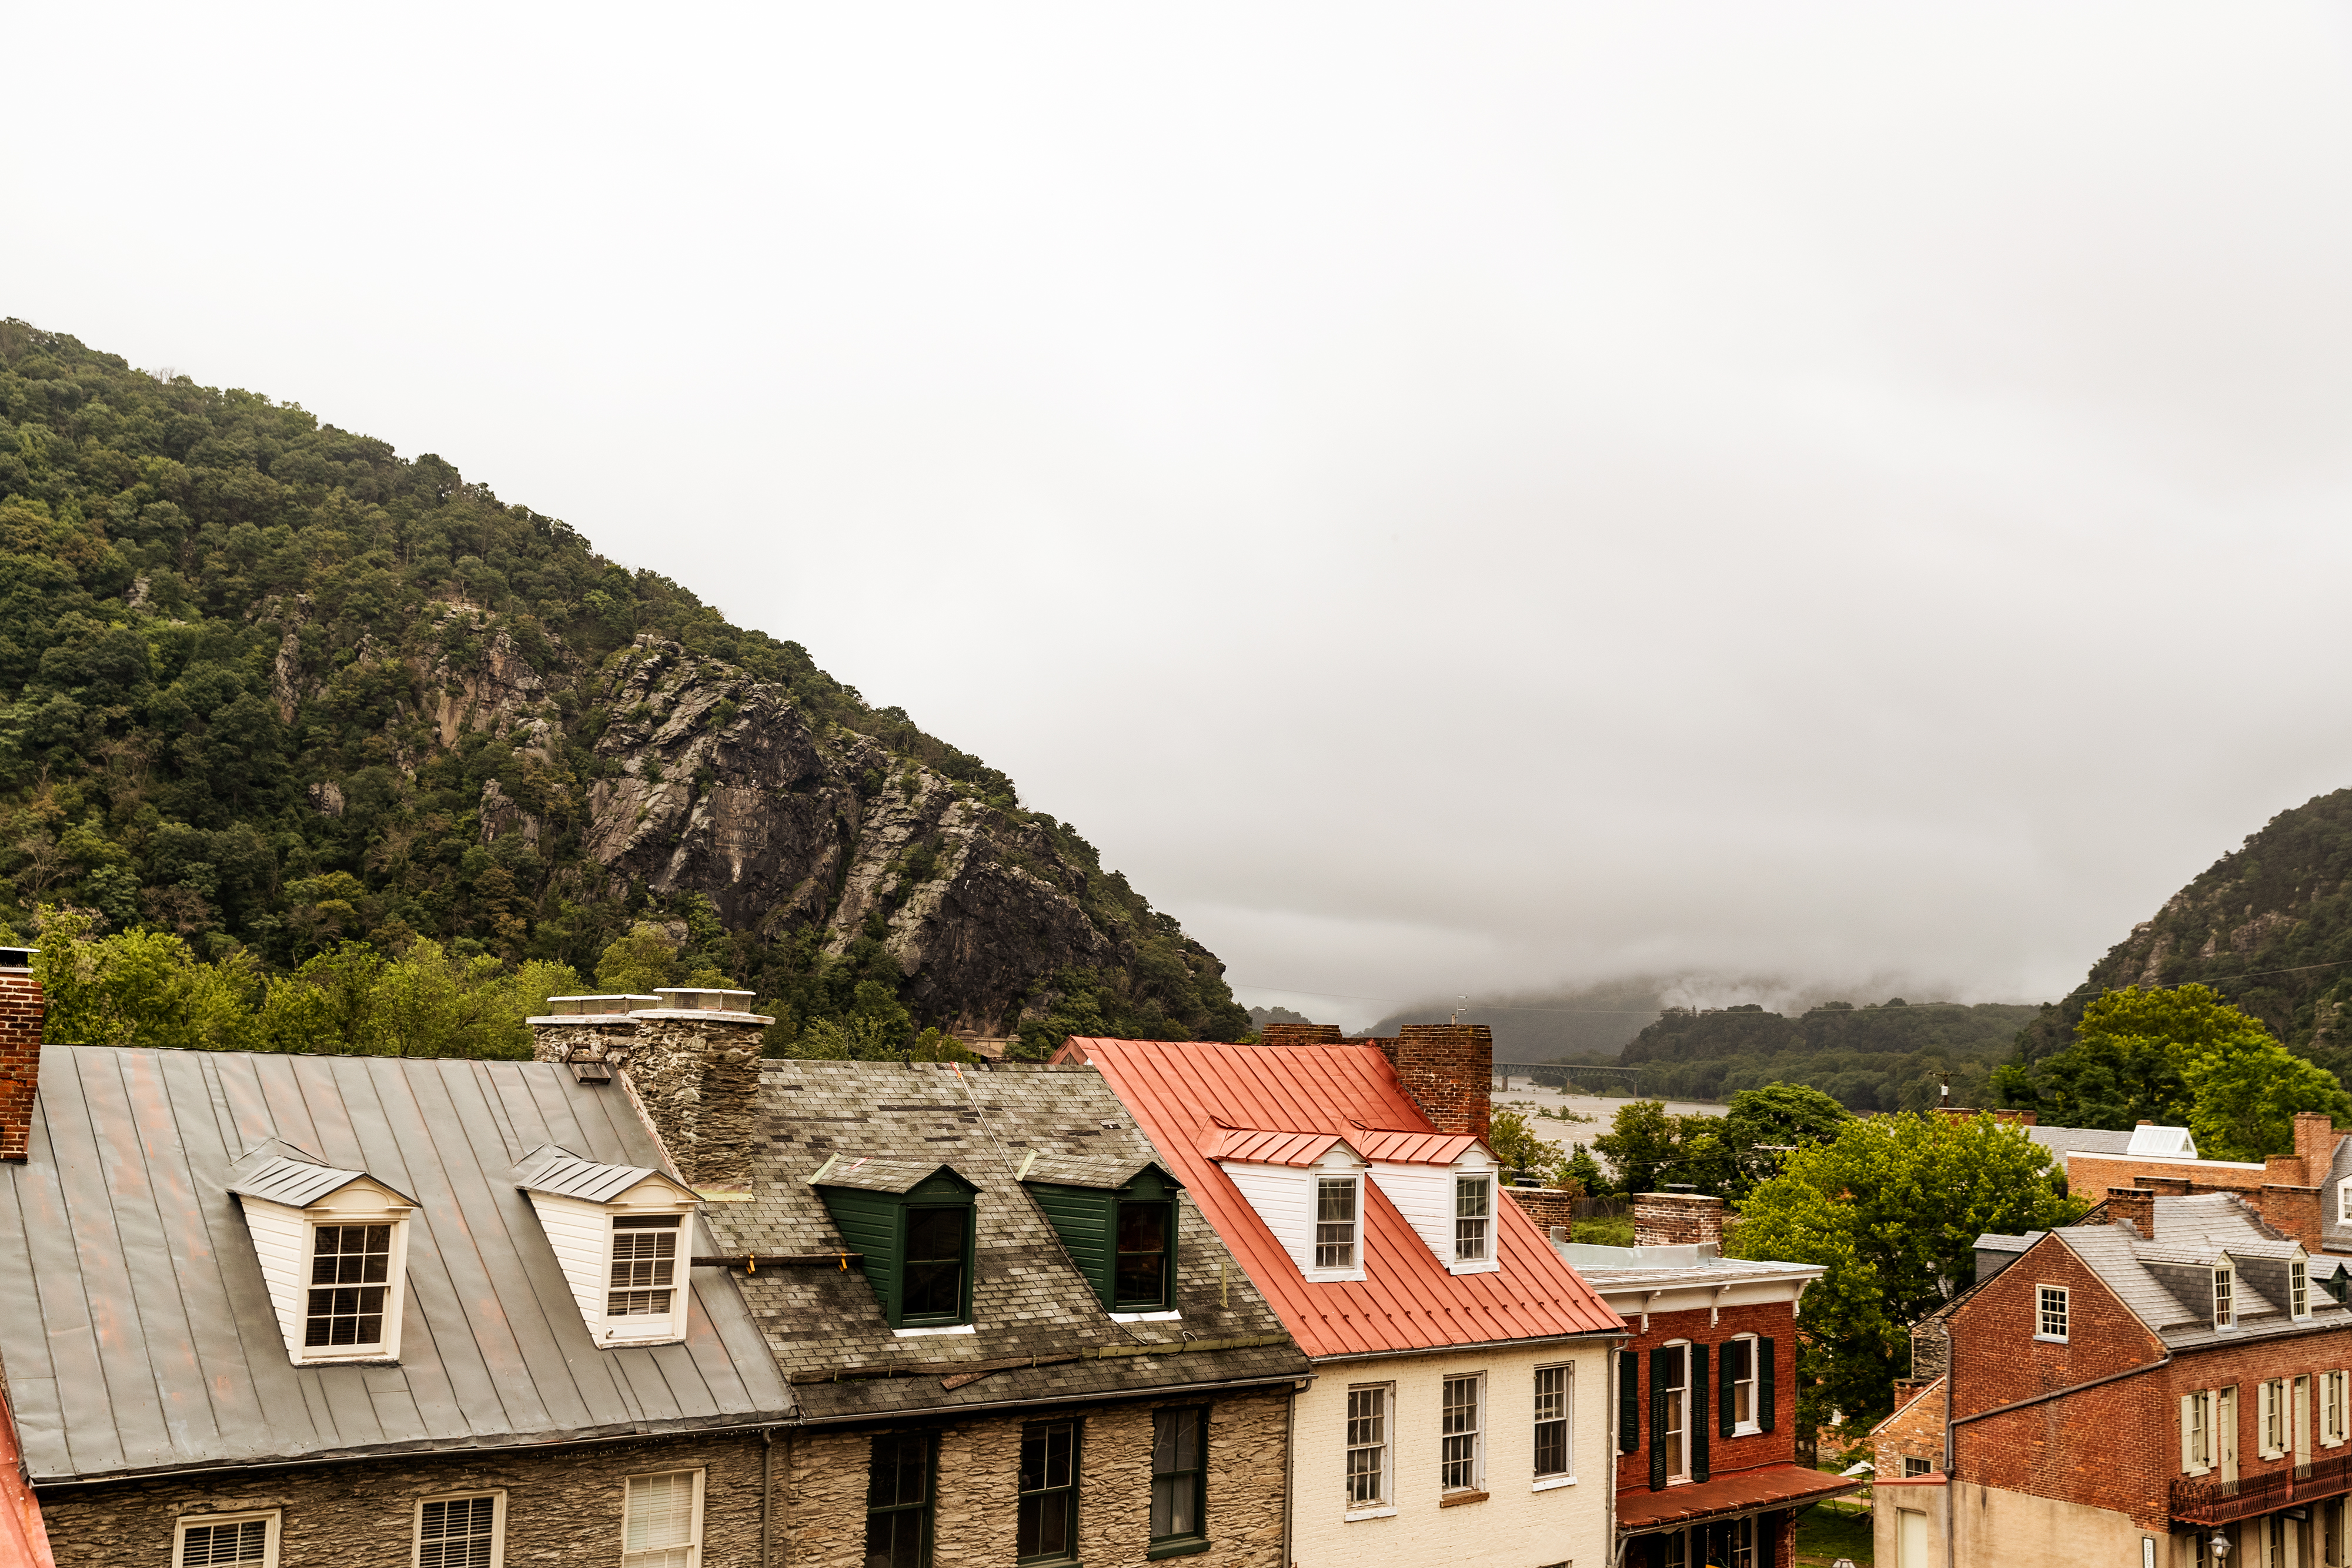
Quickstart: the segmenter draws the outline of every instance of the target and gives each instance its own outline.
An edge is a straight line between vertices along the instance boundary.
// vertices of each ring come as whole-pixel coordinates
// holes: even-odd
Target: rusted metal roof
[[[1497,1271],[1452,1275],[1374,1182],[1366,1184],[1364,1281],[1311,1284],[1217,1162],[1215,1139],[1249,1128],[1288,1128],[1360,1149],[1367,1129],[1419,1129],[1415,1138],[1442,1138],[1405,1092],[1381,1051],[1362,1046],[1262,1047],[1087,1039],[1070,1043],[1097,1068],[1187,1185],[1189,1193],[1310,1356],[1335,1356],[1624,1332],[1623,1322],[1554,1250],[1541,1229],[1512,1201],[1496,1205]]]
[[[10,1413],[5,1383],[0,1383],[0,1563],[14,1568],[56,1568],[37,1499],[26,1482],[16,1427]]]
[[[1771,1509],[1780,1509],[1854,1492],[1861,1484],[1858,1480],[1785,1463],[1715,1476],[1706,1481],[1674,1486],[1656,1492],[1622,1489],[1617,1494],[1620,1536]]]

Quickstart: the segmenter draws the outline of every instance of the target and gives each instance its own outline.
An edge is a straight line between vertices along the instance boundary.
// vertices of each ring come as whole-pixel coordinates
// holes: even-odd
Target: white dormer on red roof
[[[1441,1263],[1455,1275],[1498,1271],[1501,1266],[1496,1232],[1498,1165],[1491,1151],[1475,1137],[1416,1131],[1363,1129],[1350,1137],[1370,1162],[1371,1177]]]
[[[1359,1281],[1364,1280],[1364,1181],[1371,1164],[1339,1134],[1221,1127],[1202,1135],[1201,1151],[1225,1173],[1310,1283]]]

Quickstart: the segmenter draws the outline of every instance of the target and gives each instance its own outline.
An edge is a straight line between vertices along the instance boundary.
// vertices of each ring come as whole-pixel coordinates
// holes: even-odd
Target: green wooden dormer
[[[810,1177],[848,1249],[864,1254],[863,1269],[891,1330],[946,1329],[971,1323],[978,1187],[948,1166],[834,1155]]]
[[[1174,1312],[1180,1183],[1157,1162],[1093,1159],[1031,1153],[1021,1166],[1018,1177],[1050,1221],[1076,1267],[1090,1283],[1105,1309],[1118,1315]]]

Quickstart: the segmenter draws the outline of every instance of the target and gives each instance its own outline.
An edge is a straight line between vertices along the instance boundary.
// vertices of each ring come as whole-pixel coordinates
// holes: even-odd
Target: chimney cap
[[[41,950],[36,947],[0,946],[0,969],[26,969],[31,967],[31,959]]]

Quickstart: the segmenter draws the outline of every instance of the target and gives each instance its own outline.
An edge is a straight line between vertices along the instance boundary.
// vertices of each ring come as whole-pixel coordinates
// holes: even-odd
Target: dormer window
[[[836,1154],[810,1177],[849,1250],[857,1253],[888,1327],[900,1334],[972,1333],[973,1266],[976,1243],[976,1187],[949,1166],[866,1158],[843,1159]]]
[[[1315,1266],[1318,1270],[1351,1270],[1357,1267],[1360,1222],[1360,1177],[1318,1177],[1316,1197]]]
[[[2310,1315],[2308,1266],[2305,1258],[2298,1257],[2290,1260],[2289,1272],[2290,1317],[2296,1320],[2307,1319]]]
[[[2213,1270],[2213,1325],[2216,1330],[2232,1327],[2234,1323],[2233,1296],[2233,1270],[2228,1264]]]
[[[1181,1184],[1156,1162],[1059,1155],[1032,1151],[1015,1175],[1055,1228],[1071,1260],[1091,1285],[1103,1307],[1119,1319],[1175,1313],[1178,1204]]]
[[[593,1343],[599,1348],[677,1343],[686,1336],[691,1293],[688,1283],[695,1193],[652,1168],[592,1163],[551,1144],[534,1150],[515,1168],[514,1180],[530,1200]]]
[[[404,1291],[407,1225],[416,1207],[414,1200],[362,1172],[333,1168],[292,1145],[271,1139],[234,1164],[228,1190],[239,1199],[290,1360],[299,1364],[393,1361],[398,1359]]]
[[[1492,1175],[1457,1176],[1454,1179],[1454,1260],[1459,1263],[1485,1261],[1490,1258],[1493,1192],[1494,1184]]]

